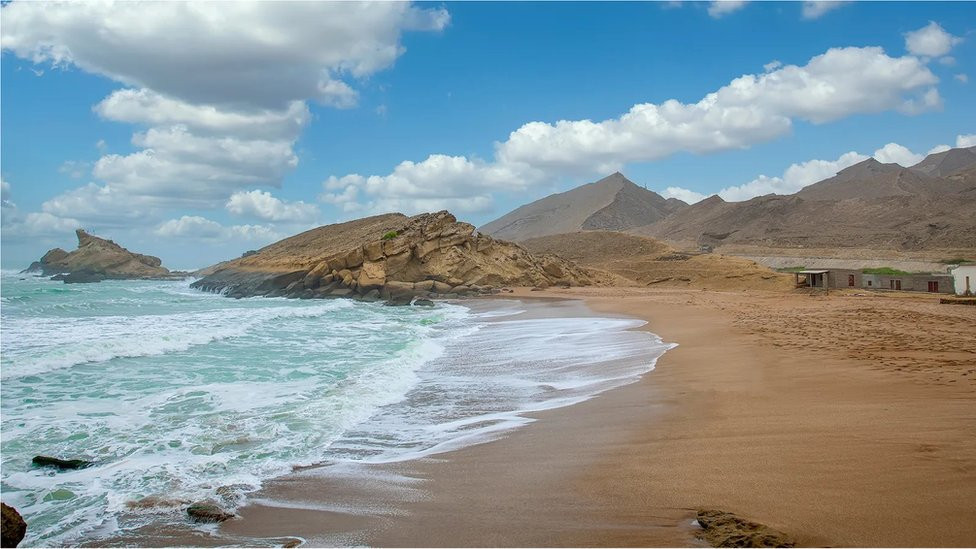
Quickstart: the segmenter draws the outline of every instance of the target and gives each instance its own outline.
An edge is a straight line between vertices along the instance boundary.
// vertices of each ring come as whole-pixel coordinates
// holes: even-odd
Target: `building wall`
[[[954,290],[957,295],[965,295],[966,291],[966,277],[969,277],[969,282],[970,294],[976,294],[976,265],[965,265],[956,267],[950,271],[954,282]]]
[[[901,290],[927,292],[929,281],[938,282],[938,293],[953,293],[953,277],[948,275],[932,274],[882,275],[865,274],[857,270],[836,269],[829,272],[828,277],[828,283],[830,288],[850,288],[849,277],[854,276],[854,288],[888,290],[892,289],[891,281],[901,281]],[[976,272],[970,275],[974,293],[976,291]]]

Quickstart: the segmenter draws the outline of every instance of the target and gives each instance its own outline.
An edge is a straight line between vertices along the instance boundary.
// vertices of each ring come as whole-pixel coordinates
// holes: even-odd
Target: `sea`
[[[386,463],[417,459],[492,440],[533,421],[532,412],[573,405],[640,378],[670,346],[641,328],[643,321],[588,314],[582,306],[501,299],[439,302],[433,307],[394,307],[348,300],[234,299],[189,288],[190,281],[114,281],[69,285],[39,277],[4,271],[0,277],[0,485],[4,502],[16,507],[30,525],[24,546],[57,546],[90,543],[154,523],[190,524],[182,510],[191,502],[211,499],[232,510],[267,481],[305,466],[335,463]],[[91,467],[65,471],[31,466],[35,454],[90,461]]]

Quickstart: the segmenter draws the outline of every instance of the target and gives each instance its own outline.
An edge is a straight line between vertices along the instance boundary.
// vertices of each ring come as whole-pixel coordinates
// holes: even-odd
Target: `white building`
[[[965,295],[969,296],[976,295],[976,265],[961,265],[950,268],[949,272],[953,277],[955,293],[958,295]]]

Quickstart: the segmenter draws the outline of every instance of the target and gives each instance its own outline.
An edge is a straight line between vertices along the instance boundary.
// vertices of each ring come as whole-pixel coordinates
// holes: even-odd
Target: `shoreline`
[[[787,533],[802,546],[976,546],[976,518],[976,374],[976,349],[950,349],[967,343],[976,316],[966,308],[940,308],[921,296],[895,296],[839,292],[826,296],[763,292],[723,292],[629,288],[580,288],[534,292],[523,288],[488,299],[580,300],[596,315],[639,318],[648,322],[641,328],[680,345],[663,354],[650,374],[575,405],[525,415],[534,421],[495,440],[411,461],[366,466],[354,475],[323,475],[317,467],[271,481],[240,510],[240,517],[207,531],[155,532],[133,538],[141,545],[221,545],[229,542],[273,544],[403,546],[704,546],[692,524],[696,508],[719,508]],[[843,333],[874,329],[874,321],[893,327],[893,314],[908,315],[907,331],[924,324],[930,329],[915,339],[871,332],[862,338],[845,338]],[[927,366],[912,370],[905,363]]]
[[[792,535],[800,545],[900,546],[973,546],[976,532],[964,525],[976,523],[976,422],[971,413],[975,390],[969,384],[928,384],[900,372],[879,370],[866,361],[832,350],[796,349],[736,325],[736,313],[766,314],[752,302],[823,306],[825,315],[848,298],[843,295],[819,300],[801,295],[599,288],[536,292],[521,289],[503,297],[581,299],[595,312],[643,318],[646,329],[679,346],[662,355],[651,375],[573,406],[530,415],[540,420],[495,441],[458,450],[395,469],[409,478],[416,499],[400,503],[402,510],[362,517],[251,506],[242,511],[243,520],[226,523],[222,531],[239,535],[299,535],[314,545],[331,531],[353,532],[343,541],[378,546],[676,546],[701,545],[691,524],[696,507],[711,507],[735,513]],[[336,486],[299,480],[283,490],[319,492],[319,498],[341,500],[345,495]],[[891,299],[872,295],[865,300],[873,305]],[[903,307],[918,308],[911,300]]]

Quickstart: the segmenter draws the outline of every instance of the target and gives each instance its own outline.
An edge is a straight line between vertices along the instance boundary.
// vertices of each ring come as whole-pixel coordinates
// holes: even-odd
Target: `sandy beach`
[[[270,483],[241,513],[242,519],[223,524],[221,535],[271,537],[298,536],[311,545],[345,543],[384,546],[703,546],[692,524],[695,508],[722,509],[781,530],[806,546],[973,546],[976,540],[976,348],[973,329],[976,309],[940,305],[929,295],[833,292],[829,296],[771,293],[591,288],[540,292],[517,290],[514,295],[529,298],[578,298],[597,313],[645,318],[647,329],[680,346],[666,353],[644,379],[574,406],[537,414],[538,421],[498,440],[419,461],[375,467],[372,483],[301,473]]]

